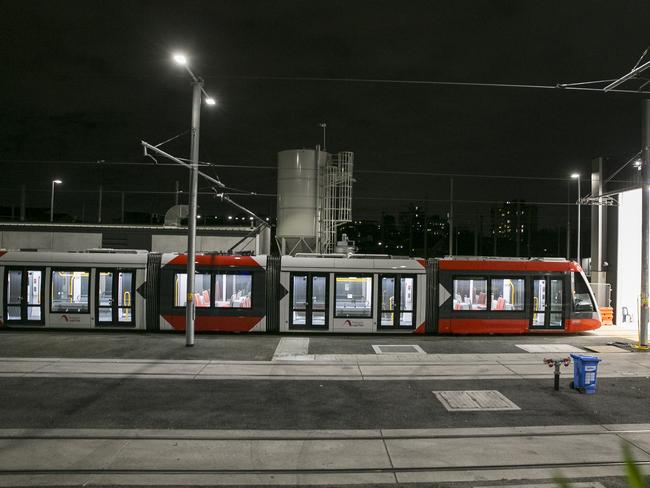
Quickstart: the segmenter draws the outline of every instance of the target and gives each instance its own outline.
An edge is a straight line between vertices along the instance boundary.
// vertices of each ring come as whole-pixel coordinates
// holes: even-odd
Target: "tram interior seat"
[[[194,295],[194,302],[196,307],[205,308],[209,307],[210,305],[210,299],[209,292],[204,290],[202,294],[196,293]]]

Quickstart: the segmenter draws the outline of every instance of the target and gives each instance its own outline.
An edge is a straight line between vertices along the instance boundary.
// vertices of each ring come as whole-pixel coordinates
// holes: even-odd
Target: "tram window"
[[[88,293],[89,287],[89,271],[53,270],[51,282],[51,312],[79,313],[88,313],[89,309]]]
[[[210,306],[211,275],[203,273],[195,273],[194,288],[194,294],[193,294],[195,306],[198,308],[206,308]],[[175,273],[174,304],[175,307],[186,307],[187,291],[187,273]]]
[[[226,274],[215,274],[215,306],[218,308],[252,308],[251,298],[252,288],[252,275],[249,273],[230,273]]]
[[[336,283],[335,306],[335,316],[342,317],[369,318],[372,317],[372,277],[367,276],[336,276]]]
[[[594,307],[588,287],[582,275],[578,273],[574,273],[574,287],[573,298],[574,310],[580,312],[594,312]]]
[[[523,311],[525,308],[525,280],[522,278],[493,278],[491,281],[491,298],[490,309],[493,311]]]
[[[482,311],[487,309],[487,278],[457,278],[453,280],[453,309],[459,311]]]

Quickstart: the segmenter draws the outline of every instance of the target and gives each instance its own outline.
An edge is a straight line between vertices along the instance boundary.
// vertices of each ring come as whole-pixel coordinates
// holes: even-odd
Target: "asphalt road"
[[[627,423],[650,423],[648,380],[640,378],[600,379],[597,395],[584,395],[568,389],[569,377],[565,375],[559,393],[552,390],[552,374],[548,380],[382,381],[355,382],[337,381],[199,381],[120,379],[8,378],[0,379],[0,428],[113,428],[198,429],[363,429],[527,426]],[[432,394],[432,390],[478,390],[496,389],[520,407],[520,411],[482,412],[447,412]]]

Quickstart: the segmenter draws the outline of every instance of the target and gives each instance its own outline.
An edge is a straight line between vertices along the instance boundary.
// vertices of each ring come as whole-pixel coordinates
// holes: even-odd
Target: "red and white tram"
[[[456,258],[424,259],[383,256],[300,255],[291,257],[202,254],[197,256],[194,300],[197,331],[242,332],[384,333],[471,334],[555,332],[570,333],[596,329],[601,322],[593,293],[579,264],[561,259],[483,258]],[[185,325],[187,255],[183,254],[161,254],[142,251],[93,250],[85,252],[54,252],[0,251],[0,289],[1,327],[168,330],[183,330]]]

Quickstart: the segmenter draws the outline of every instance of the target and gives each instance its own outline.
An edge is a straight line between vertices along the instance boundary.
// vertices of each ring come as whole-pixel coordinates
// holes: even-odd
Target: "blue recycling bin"
[[[570,354],[574,362],[574,371],[573,388],[579,391],[589,394],[594,394],[596,391],[598,363],[601,361],[600,357]]]

